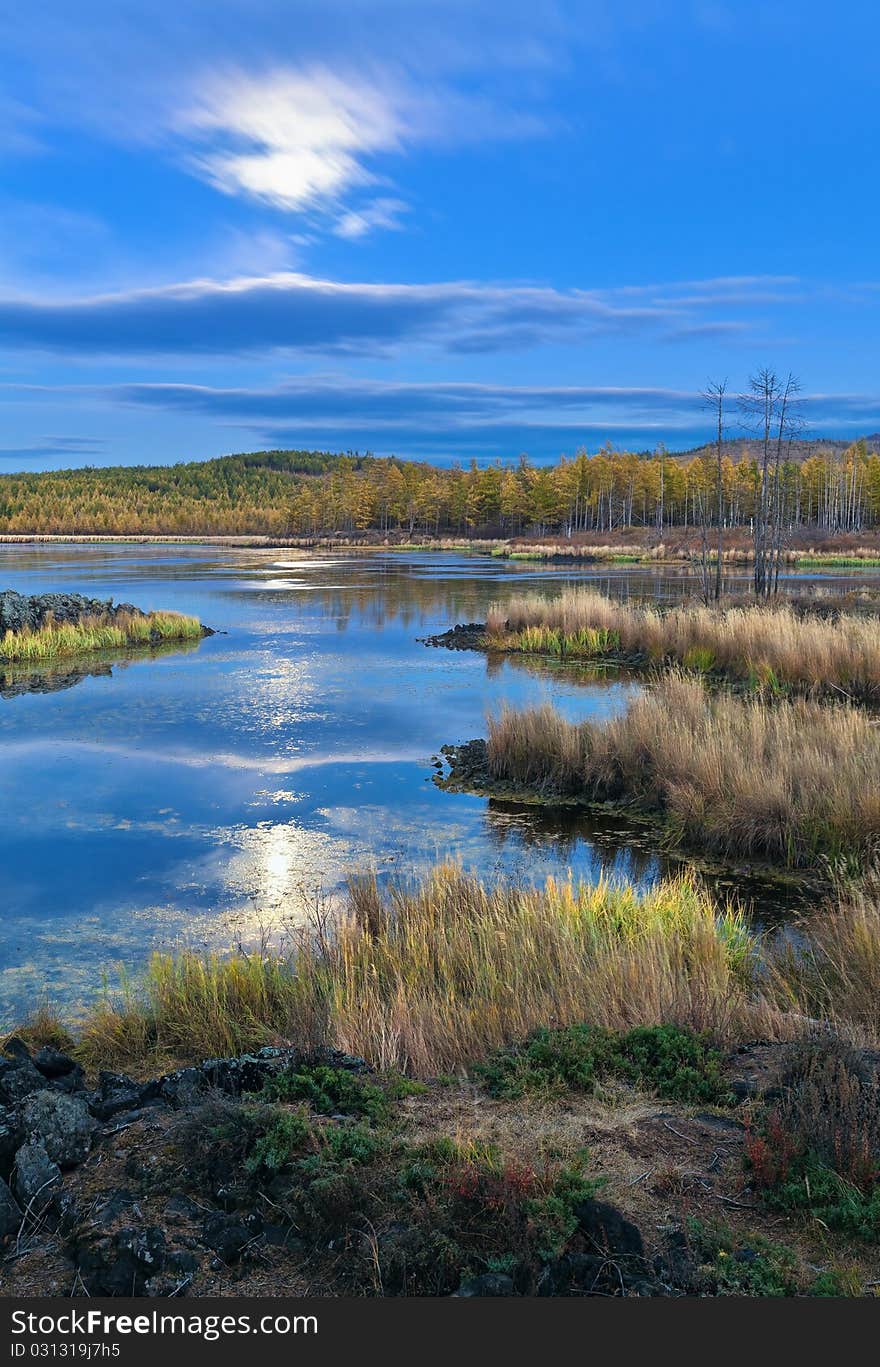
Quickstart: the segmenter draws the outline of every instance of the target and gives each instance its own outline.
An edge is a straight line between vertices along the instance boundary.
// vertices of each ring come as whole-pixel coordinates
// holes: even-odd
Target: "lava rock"
[[[145,1093],[152,1089],[153,1094],[158,1094],[158,1083],[150,1084],[145,1088],[125,1074],[102,1071],[99,1075],[97,1090],[90,1099],[89,1108],[93,1116],[102,1121],[107,1121],[118,1114],[138,1109],[143,1105]]]
[[[0,1238],[16,1232],[20,1228],[22,1217],[22,1212],[7,1183],[0,1178]]]
[[[112,600],[91,599],[76,593],[51,593],[27,596],[11,590],[0,593],[0,634],[8,631],[37,630],[50,618],[58,624],[78,623],[83,617],[104,616],[112,619],[119,615],[143,616],[142,612],[132,604],[122,603],[113,605]]]
[[[23,1142],[23,1136],[17,1111],[6,1108],[0,1108],[0,1176],[7,1179],[11,1171],[16,1152]]]
[[[65,1053],[50,1046],[44,1046],[33,1055],[32,1061],[37,1070],[48,1080],[62,1090],[77,1091],[84,1089],[84,1071],[82,1065]]]
[[[96,1125],[83,1098],[57,1091],[44,1090],[27,1096],[22,1106],[22,1122],[25,1132],[42,1144],[51,1161],[63,1169],[73,1167],[83,1161],[89,1151]]]
[[[180,1109],[196,1104],[210,1089],[210,1083],[200,1068],[188,1067],[164,1076],[159,1080],[158,1095],[175,1109]]]
[[[24,1057],[0,1058],[0,1101],[15,1106],[31,1093],[45,1088],[46,1080],[34,1065],[26,1053]]]
[[[146,1294],[147,1285],[164,1272],[166,1257],[166,1244],[164,1231],[158,1226],[124,1228],[111,1235],[75,1244],[71,1250],[80,1275],[90,1294],[112,1296],[137,1296]]]
[[[205,1219],[203,1225],[203,1237],[205,1244],[217,1254],[225,1264],[230,1265],[238,1260],[246,1246],[261,1233],[262,1225],[258,1217],[243,1218],[237,1215],[220,1212],[211,1212]]]
[[[51,1204],[62,1181],[60,1166],[51,1159],[42,1143],[31,1141],[21,1146],[16,1155],[13,1169],[12,1186],[19,1203],[33,1214],[40,1213]]]
[[[591,1199],[580,1204],[575,1211],[580,1231],[598,1250],[615,1258],[635,1257],[644,1259],[644,1246],[641,1234],[637,1226],[625,1218],[618,1209],[607,1203]]]

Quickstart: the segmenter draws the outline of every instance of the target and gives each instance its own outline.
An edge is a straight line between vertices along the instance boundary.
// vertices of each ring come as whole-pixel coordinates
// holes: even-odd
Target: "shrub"
[[[500,1050],[476,1070],[494,1096],[518,1097],[528,1093],[567,1090],[593,1091],[597,1083],[608,1077],[617,1077],[681,1101],[716,1102],[726,1094],[720,1072],[721,1055],[706,1036],[671,1025],[638,1027],[621,1035],[595,1026],[578,1024],[558,1029],[540,1029],[523,1045]]]
[[[843,1042],[830,1038],[800,1042],[790,1049],[782,1077],[780,1101],[766,1109],[757,1126],[747,1137],[746,1156],[754,1184],[773,1208],[808,1212],[829,1226],[872,1240],[880,1236],[880,1093],[861,1056]]]
[[[382,1124],[389,1116],[389,1101],[381,1088],[349,1070],[319,1065],[308,1067],[278,1073],[267,1082],[262,1094],[266,1100],[293,1102],[304,1101],[316,1112],[326,1115],[340,1114],[365,1117],[375,1124]]]

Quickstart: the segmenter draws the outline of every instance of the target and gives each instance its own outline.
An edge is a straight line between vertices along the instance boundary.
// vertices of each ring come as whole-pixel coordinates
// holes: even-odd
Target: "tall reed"
[[[618,652],[651,665],[675,663],[759,685],[784,686],[803,693],[843,692],[860,701],[880,701],[880,619],[847,614],[818,618],[799,616],[786,605],[735,607],[717,610],[689,604],[665,610],[617,601],[589,590],[573,589],[554,597],[525,595],[490,609],[486,625],[487,642],[494,647],[587,658]]]
[[[880,729],[860,708],[798,699],[782,707],[708,692],[699,680],[674,674],[664,676],[651,691],[633,701],[621,716],[602,722],[569,722],[550,705],[526,710],[507,709],[489,721],[487,754],[490,776],[546,794],[630,801],[663,815],[673,835],[730,856],[763,856],[794,866],[814,865],[828,857],[849,856],[862,863],[880,843]]]
[[[376,1065],[428,1075],[452,1069],[542,1025],[589,1021],[616,1029],[670,1021],[726,1037],[754,1029],[754,1013],[762,1008],[752,980],[757,944],[732,908],[717,913],[711,899],[688,878],[666,882],[641,894],[628,887],[549,881],[543,889],[485,884],[447,863],[413,889],[380,890],[373,878],[354,883],[332,929],[302,939],[286,957],[264,954],[225,959],[194,954],[155,955],[144,983],[100,1004],[85,1021],[81,1048],[87,1060],[105,1066],[162,1057],[194,1058],[234,1052],[274,1040],[288,1040],[303,1047],[326,1043],[363,1056]]]

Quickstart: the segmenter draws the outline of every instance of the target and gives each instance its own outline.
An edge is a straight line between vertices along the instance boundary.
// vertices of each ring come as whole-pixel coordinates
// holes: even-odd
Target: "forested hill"
[[[634,526],[691,526],[717,517],[717,465],[712,447],[688,453],[629,453],[605,447],[593,456],[583,453],[538,467],[522,456],[517,462],[445,467],[366,455],[305,451],[264,451],[167,466],[87,468],[0,476],[0,533],[44,534],[286,535],[368,531],[461,536],[484,532],[510,536],[526,532],[576,534]],[[848,445],[841,442],[802,443],[804,452],[787,453],[780,475],[780,513],[786,524],[855,531],[880,524],[880,441],[871,438]],[[725,445],[722,463],[722,516],[726,526],[747,526],[755,508],[762,478],[754,447],[734,441]]]

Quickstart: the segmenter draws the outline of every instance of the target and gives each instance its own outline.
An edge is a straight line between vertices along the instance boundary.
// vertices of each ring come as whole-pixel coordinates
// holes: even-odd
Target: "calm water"
[[[663,571],[576,572],[443,554],[314,556],[275,551],[218,551],[212,547],[0,547],[0,586],[31,592],[62,589],[194,613],[221,633],[185,651],[38,679],[0,674],[0,859],[6,874],[0,963],[0,1013],[11,1022],[41,993],[68,1004],[99,988],[101,971],[120,962],[136,969],[153,947],[186,944],[226,946],[280,932],[358,866],[406,877],[447,854],[484,873],[542,880],[550,873],[626,877],[645,884],[663,872],[659,860],[608,822],[601,828],[573,816],[520,809],[436,790],[429,761],[442,745],[485,733],[484,715],[505,701],[521,705],[549,699],[571,716],[601,717],[621,708],[636,686],[626,682],[590,683],[563,669],[535,669],[516,659],[492,663],[476,653],[426,649],[416,638],[465,620],[481,620],[489,603],[515,590],[589,580],[616,594],[671,597],[687,585],[687,576]]]

